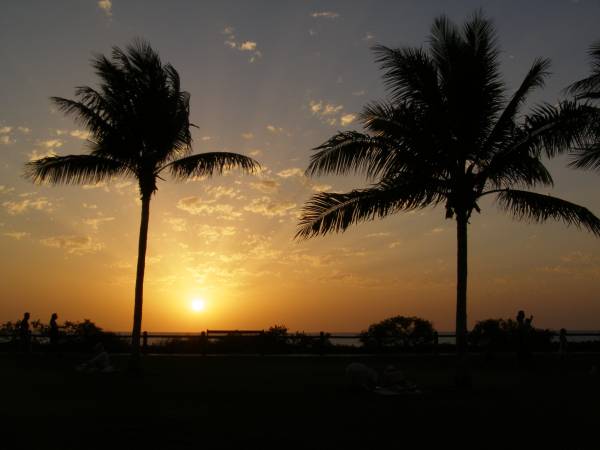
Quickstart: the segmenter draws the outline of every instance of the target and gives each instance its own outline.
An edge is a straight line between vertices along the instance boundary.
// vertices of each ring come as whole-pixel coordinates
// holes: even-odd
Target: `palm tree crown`
[[[138,181],[142,207],[135,295],[133,335],[133,354],[137,356],[140,340],[144,273],[150,199],[157,190],[157,181],[167,171],[177,180],[195,176],[209,176],[236,167],[251,173],[260,166],[254,159],[235,153],[215,152],[192,155],[192,139],[189,118],[189,93],[181,91],[179,75],[172,65],[162,63],[158,54],[145,41],[137,40],[124,51],[117,47],[113,48],[111,60],[101,55],[94,58],[92,64],[100,80],[99,89],[85,86],[76,88],[77,101],[53,96],[52,101],[64,112],[73,116],[91,133],[87,143],[90,150],[88,154],[46,157],[26,164],[25,176],[35,182],[56,184],[94,183],[120,176],[131,177]]]
[[[535,61],[518,89],[508,99],[506,87],[501,80],[498,63],[499,52],[492,23],[477,13],[460,28],[443,16],[434,21],[428,49],[373,47],[389,94],[389,101],[372,102],[363,109],[360,118],[366,132],[339,132],[314,150],[307,171],[307,175],[362,173],[373,182],[371,186],[345,193],[317,193],[305,204],[297,233],[299,239],[328,233],[344,231],[352,224],[392,214],[443,204],[447,217],[457,220],[458,257],[457,264],[457,340],[459,353],[464,351],[466,332],[467,225],[473,210],[480,212],[478,200],[495,193],[498,205],[518,218],[538,222],[554,219],[585,228],[600,236],[600,220],[583,207],[552,196],[533,192],[527,189],[553,185],[552,177],[541,161],[542,155],[552,156],[567,149],[581,138],[584,112],[574,103],[563,102],[558,108],[544,103],[524,115],[522,110],[529,94],[543,85],[550,63],[543,58]]]
[[[570,165],[576,168],[600,171],[600,107],[590,107],[589,120],[588,139],[585,145],[581,146],[572,153],[573,160]],[[577,99],[587,101],[592,104],[597,103],[600,99],[600,40],[590,46],[589,54],[591,65],[591,74],[568,87],[567,91]]]

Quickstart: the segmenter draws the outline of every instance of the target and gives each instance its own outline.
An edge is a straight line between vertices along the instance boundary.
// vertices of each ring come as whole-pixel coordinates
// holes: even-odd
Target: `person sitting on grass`
[[[111,365],[109,356],[104,347],[102,343],[97,343],[94,347],[94,355],[90,360],[86,361],[75,368],[79,371],[90,373],[97,372],[105,373],[109,373],[114,371],[114,367]]]

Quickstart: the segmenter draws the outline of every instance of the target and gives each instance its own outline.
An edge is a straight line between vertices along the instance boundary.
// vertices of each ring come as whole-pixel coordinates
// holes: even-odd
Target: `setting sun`
[[[204,299],[198,298],[196,298],[191,301],[191,309],[196,312],[200,312],[204,310],[206,305]]]

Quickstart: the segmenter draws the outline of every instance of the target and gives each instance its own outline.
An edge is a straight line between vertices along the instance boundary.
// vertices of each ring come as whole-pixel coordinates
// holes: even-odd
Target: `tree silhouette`
[[[535,222],[557,219],[600,235],[600,220],[586,208],[552,196],[534,192],[526,189],[553,185],[552,177],[541,161],[542,154],[553,156],[581,139],[585,113],[574,103],[566,102],[556,107],[544,103],[523,116],[521,110],[532,90],[543,86],[550,61],[541,58],[535,61],[517,90],[508,99],[498,66],[499,50],[492,23],[477,12],[460,28],[443,16],[436,19],[432,27],[428,49],[374,47],[390,97],[389,101],[372,103],[363,108],[360,119],[367,132],[339,132],[316,149],[307,168],[307,175],[362,173],[373,183],[370,187],[345,193],[317,193],[304,205],[296,238],[305,238],[346,230],[351,224],[430,206],[444,205],[447,219],[455,219],[457,227],[457,292],[456,321],[457,355],[464,356],[467,343],[467,227],[473,210],[480,212],[478,202],[482,197],[495,195],[499,207],[517,218]]]
[[[99,90],[85,86],[76,88],[75,94],[78,100],[52,97],[54,104],[65,113],[73,116],[91,133],[87,143],[90,149],[89,154],[45,157],[26,164],[25,176],[34,182],[57,184],[97,183],[119,176],[135,178],[138,182],[141,202],[141,217],[135,290],[135,299],[132,338],[132,364],[138,365],[142,316],[143,292],[150,200],[157,189],[157,181],[167,171],[178,181],[196,176],[211,176],[236,167],[251,173],[260,166],[254,159],[235,153],[213,152],[192,155],[192,139],[189,118],[189,93],[180,90],[179,74],[172,65],[162,63],[158,53],[145,41],[137,40],[124,51],[117,47],[113,47],[111,60],[102,55],[94,57],[92,65],[100,80]]]
[[[586,144],[582,146],[572,153],[573,160],[570,165],[577,168],[600,171],[600,108],[596,107],[590,108],[589,117],[588,140]],[[590,75],[572,84],[567,90],[578,99],[597,103],[600,99],[600,40],[591,46],[589,52],[591,71]]]

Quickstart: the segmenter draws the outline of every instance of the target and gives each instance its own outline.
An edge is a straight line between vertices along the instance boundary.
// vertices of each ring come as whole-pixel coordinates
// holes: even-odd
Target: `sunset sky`
[[[195,331],[208,328],[264,328],[281,323],[293,330],[357,331],[391,315],[417,315],[431,320],[440,331],[454,329],[456,234],[454,221],[445,220],[443,208],[403,214],[354,227],[345,233],[299,242],[293,240],[300,208],[312,193],[323,190],[341,191],[367,185],[361,177],[308,179],[304,174],[312,149],[339,130],[361,129],[355,118],[365,103],[386,96],[370,46],[378,43],[390,46],[424,46],[433,19],[444,12],[459,23],[479,7],[496,22],[501,48],[501,66],[509,91],[517,86],[536,56],[551,57],[553,74],[544,90],[537,92],[531,100],[556,103],[566,85],[589,74],[587,50],[600,36],[600,2],[591,0],[489,1],[168,1],[101,0],[45,1],[14,0],[1,3],[0,31],[0,322],[18,319],[25,310],[46,322],[55,311],[63,321],[89,318],[111,331],[131,329],[139,215],[137,188],[132,179],[116,179],[108,184],[54,187],[33,185],[22,177],[24,163],[47,154],[85,153],[86,131],[52,107],[49,96],[73,97],[75,86],[96,84],[89,58],[142,37],[179,71],[183,89],[191,93],[194,151],[234,151],[255,157],[264,167],[258,176],[232,174],[184,183],[162,182],[151,204],[143,328],[149,331]],[[600,240],[585,232],[556,223],[532,225],[512,221],[489,200],[471,220],[469,258],[469,325],[483,318],[514,316],[519,308],[535,315],[536,326],[577,329],[600,329]],[[557,184],[551,194],[582,204],[600,215],[600,176],[566,168],[566,157],[548,163]],[[192,309],[193,299],[205,299],[203,311]]]

